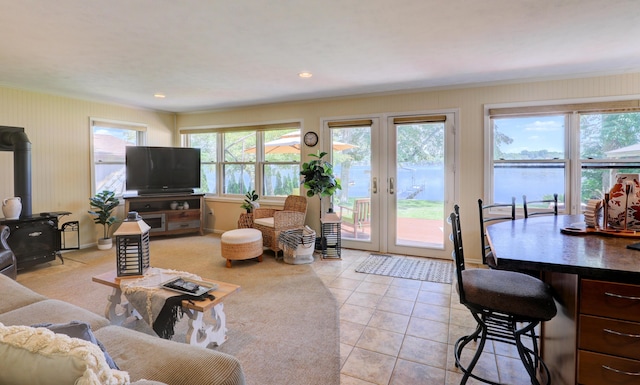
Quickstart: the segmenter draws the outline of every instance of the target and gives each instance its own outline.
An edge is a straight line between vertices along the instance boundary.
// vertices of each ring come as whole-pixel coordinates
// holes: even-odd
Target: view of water
[[[529,200],[537,200],[546,195],[564,192],[564,171],[560,169],[532,169],[507,168],[495,170],[495,184],[502,186],[501,191],[496,191],[495,202],[509,202],[512,196],[516,197],[517,201],[521,201],[522,194],[526,194]],[[401,169],[398,176],[397,194],[400,199],[410,198],[420,200],[440,201],[444,200],[444,189],[443,170],[442,166],[418,166]],[[349,198],[369,196],[371,173],[369,166],[351,166],[348,181],[342,180],[343,189]],[[342,175],[338,164],[334,170],[336,176]]]

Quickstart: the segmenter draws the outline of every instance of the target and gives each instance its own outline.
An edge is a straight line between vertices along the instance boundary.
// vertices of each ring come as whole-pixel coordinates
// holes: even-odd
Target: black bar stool
[[[496,221],[515,220],[516,214],[516,197],[511,197],[511,203],[503,203],[483,204],[482,199],[478,199],[480,227],[482,255],[483,263],[492,268],[498,268],[489,245],[486,236],[486,225]],[[492,209],[505,210],[505,214],[499,215],[489,215]]]
[[[499,382],[481,377],[472,373],[482,353],[487,340],[496,341],[515,345],[522,362],[533,385],[551,384],[549,370],[540,357],[538,349],[538,339],[535,333],[535,328],[540,322],[552,319],[557,311],[550,286],[538,279],[525,274],[511,271],[480,268],[467,270],[465,266],[460,222],[459,207],[455,204],[454,211],[449,218],[452,228],[451,239],[454,245],[453,258],[456,266],[457,286],[460,303],[469,309],[477,323],[476,329],[472,334],[461,337],[456,341],[454,350],[456,365],[464,374],[461,385],[466,384],[470,377],[489,384],[500,385]],[[474,356],[466,367],[460,360],[463,349],[471,342],[479,340]],[[521,339],[526,336],[531,338],[532,348],[525,345]],[[537,375],[539,370],[542,382],[538,381]]]

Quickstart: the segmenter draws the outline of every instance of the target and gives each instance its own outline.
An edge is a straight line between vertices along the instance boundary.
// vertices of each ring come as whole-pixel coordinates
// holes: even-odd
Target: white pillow
[[[27,326],[4,326],[0,322],[0,384],[61,385],[65,384],[82,385],[96,385],[107,384],[112,385],[129,384],[130,380],[127,372],[110,369],[100,348],[90,342],[62,334],[57,334],[45,328],[35,328]]]

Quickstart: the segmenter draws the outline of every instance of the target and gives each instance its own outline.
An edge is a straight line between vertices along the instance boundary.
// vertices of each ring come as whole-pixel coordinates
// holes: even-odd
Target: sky
[[[510,118],[494,119],[499,131],[513,139],[512,144],[500,144],[500,147],[504,153],[519,153],[524,150],[533,151],[543,150],[545,149],[551,152],[564,152],[564,126],[565,118],[562,114],[557,116],[544,116],[521,118]]]

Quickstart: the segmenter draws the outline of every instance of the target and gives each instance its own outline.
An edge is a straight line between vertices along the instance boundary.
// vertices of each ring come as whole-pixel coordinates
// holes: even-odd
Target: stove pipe
[[[14,195],[20,197],[22,202],[22,209],[20,217],[27,217],[32,215],[32,201],[31,170],[31,144],[23,128],[19,127],[0,126],[0,151],[13,151],[14,155]]]

